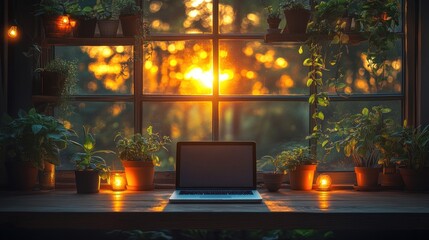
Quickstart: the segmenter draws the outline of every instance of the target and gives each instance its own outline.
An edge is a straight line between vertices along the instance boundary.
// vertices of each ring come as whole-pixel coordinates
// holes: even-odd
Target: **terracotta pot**
[[[126,178],[127,182],[127,190],[141,191],[154,190],[154,166],[152,162],[140,161],[130,161],[122,160],[122,163],[125,169]]]
[[[267,189],[268,191],[273,192],[277,192],[280,188],[283,181],[285,175],[281,173],[264,173],[263,176],[264,185]]]
[[[293,171],[289,171],[290,187],[294,190],[311,190],[313,185],[314,173],[316,169],[316,165],[300,165],[302,166],[297,166],[295,170]]]
[[[360,187],[370,188],[373,189],[378,187],[379,174],[380,174],[381,169],[379,168],[359,167],[355,167],[355,171],[357,183],[357,186]]]
[[[295,10],[284,10],[284,13],[286,21],[286,25],[283,31],[283,33],[296,34],[305,34],[307,29],[307,25],[310,18],[310,11],[305,9],[299,9]]]
[[[76,25],[73,32],[74,37],[85,38],[93,38],[94,36],[96,27],[97,19],[93,18],[95,19],[77,19],[76,21]]]
[[[39,170],[38,174],[39,180],[39,185],[40,189],[45,190],[50,190],[55,189],[55,165],[51,163],[45,161],[44,164],[44,168],[43,170]]]
[[[419,169],[419,170],[404,168],[399,168],[400,173],[404,182],[405,188],[408,191],[425,191],[429,190],[429,168]]]
[[[138,28],[141,24],[140,23],[140,19],[139,15],[122,15],[119,17],[120,19],[122,30],[123,36],[133,37],[134,36],[138,34]]]
[[[119,20],[98,20],[98,25],[101,37],[116,37],[118,28],[119,26]]]
[[[64,87],[65,83],[65,77],[59,73],[55,72],[53,72],[45,71],[41,73],[42,79],[42,93],[43,95],[52,96],[57,96],[61,95],[61,93]]]
[[[13,161],[6,161],[6,167],[8,179],[8,183],[9,187],[13,190],[18,190],[29,191],[34,189],[37,183],[38,169],[29,162]]]
[[[97,171],[75,171],[75,177],[76,187],[77,193],[82,194],[94,193],[98,193],[100,188],[100,179],[99,172]]]
[[[42,23],[44,28],[45,33],[45,37],[48,37],[57,38],[69,36],[72,31],[72,26],[68,23],[62,23],[61,18],[62,20],[62,16],[56,15],[51,16],[47,15],[44,15],[42,19]]]

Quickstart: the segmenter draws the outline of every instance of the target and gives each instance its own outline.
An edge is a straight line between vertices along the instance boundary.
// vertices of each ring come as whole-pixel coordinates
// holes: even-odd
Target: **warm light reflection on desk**
[[[112,195],[112,207],[114,212],[119,212],[123,210],[124,200],[124,193],[122,192],[113,192]]]
[[[330,196],[330,192],[323,191],[318,193],[318,205],[321,210],[328,210],[330,206],[329,204]]]

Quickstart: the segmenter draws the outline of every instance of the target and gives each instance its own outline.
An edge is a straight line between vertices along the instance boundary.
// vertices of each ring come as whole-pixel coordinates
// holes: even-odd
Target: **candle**
[[[124,173],[120,173],[116,172],[118,173],[113,173],[111,176],[111,186],[113,191],[122,191],[126,189],[126,182],[125,175]]]
[[[10,26],[10,28],[9,28],[7,33],[9,37],[9,38],[14,39],[16,39],[18,36],[18,30],[17,26],[13,25],[14,26]]]
[[[331,189],[332,181],[331,177],[329,175],[325,174],[320,174],[317,178],[316,182],[317,188],[317,190],[326,191],[330,190]]]

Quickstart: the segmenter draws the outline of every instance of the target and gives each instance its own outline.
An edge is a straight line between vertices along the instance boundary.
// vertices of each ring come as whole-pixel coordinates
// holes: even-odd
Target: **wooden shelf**
[[[68,46],[104,46],[127,45],[134,45],[135,43],[135,38],[133,37],[125,37],[121,36],[113,37],[101,37],[96,35],[95,37],[91,38],[77,38],[73,37],[57,38],[46,38],[43,40],[43,44],[47,45]]]
[[[299,34],[277,33],[271,34],[270,33],[265,35],[264,39],[265,43],[303,43],[312,36],[317,36],[322,39],[324,40],[328,40],[330,39],[328,35],[324,35],[304,34]],[[363,35],[363,33],[353,33],[347,33],[348,37],[349,35],[349,43],[352,44],[356,44],[365,41],[366,39]]]

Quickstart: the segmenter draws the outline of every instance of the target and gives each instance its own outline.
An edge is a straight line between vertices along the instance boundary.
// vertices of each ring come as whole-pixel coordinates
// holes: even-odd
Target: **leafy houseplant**
[[[262,157],[262,158],[258,160],[258,169],[264,169],[268,167],[269,167],[273,170],[272,171],[266,172],[263,173],[263,177],[264,185],[267,189],[267,190],[271,192],[275,192],[279,190],[283,181],[284,181],[285,172],[284,167],[284,159],[283,159],[281,154],[279,154],[275,156],[266,155]]]
[[[110,170],[105,161],[101,156],[97,155],[101,153],[106,154],[114,154],[115,152],[108,150],[96,150],[96,141],[93,135],[90,131],[90,128],[83,126],[84,138],[83,142],[81,143],[71,140],[69,142],[79,147],[83,151],[75,153],[72,157],[72,161],[74,162],[75,166],[76,187],[78,193],[98,193],[100,186],[100,178],[107,179]]]
[[[338,152],[343,151],[346,157],[351,157],[355,165],[355,170],[357,179],[358,187],[367,188],[376,188],[378,185],[379,163],[381,156],[381,145],[385,141],[384,136],[388,135],[394,127],[394,122],[391,118],[386,118],[386,114],[392,110],[382,106],[375,106],[370,110],[364,107],[360,113],[347,115],[341,120],[334,123],[334,127],[327,129],[331,138],[323,141],[322,145],[328,153],[335,148]],[[368,171],[368,176],[365,175]]]
[[[72,29],[70,24],[68,20],[63,20],[62,16],[65,16],[73,7],[75,1],[50,0],[49,0],[42,0],[36,5],[35,16],[42,16],[42,20],[45,32],[46,37],[63,37],[69,35]]]
[[[116,1],[114,0],[103,0],[105,1],[101,1],[94,6],[94,10],[95,10],[97,15],[98,25],[100,32],[100,36],[105,37],[114,37],[117,35],[117,31],[119,26],[119,7]]]
[[[401,163],[400,173],[404,181],[406,189],[412,191],[420,191],[429,189],[429,125],[424,127],[420,126],[416,127],[408,126],[405,120],[402,129],[394,134],[402,145],[407,156]]]
[[[299,146],[299,145],[292,148],[293,149],[286,150],[281,153],[282,157],[284,160],[284,166],[289,175],[291,189],[298,190],[311,190],[313,185],[314,173],[316,169],[317,162],[315,156],[311,152],[309,147]]]
[[[310,18],[310,12],[309,7],[305,0],[285,0],[280,3],[280,8],[284,10],[284,13],[286,21],[286,25],[283,31],[283,34],[305,34],[306,32],[308,22]]]
[[[274,10],[272,6],[267,6],[265,8],[268,14],[267,17],[267,22],[269,26],[268,34],[269,33],[280,33],[280,29],[278,28],[281,21],[280,13],[281,12],[277,9]]]
[[[119,132],[115,138],[117,150],[125,170],[127,181],[127,189],[134,190],[152,190],[154,187],[153,181],[154,175],[154,166],[160,166],[160,160],[156,153],[163,149],[167,150],[165,146],[172,141],[168,136],[160,136],[159,133],[153,131],[153,127],[149,125],[144,134],[137,133],[129,137],[125,137]]]
[[[5,117],[5,124],[0,134],[0,142],[7,153],[7,162],[9,181],[12,187],[23,190],[28,190],[33,188],[36,182],[37,174],[37,170],[43,170],[46,164],[50,164],[59,165],[60,161],[59,154],[62,149],[66,148],[68,139],[71,135],[71,132],[65,128],[63,124],[53,117],[40,114],[33,108],[26,112],[22,110],[19,111],[17,118],[13,119],[9,117]],[[29,171],[24,173],[23,170]]]
[[[141,30],[143,21],[143,11],[140,6],[136,5],[136,1],[134,0],[119,0],[118,4],[119,6],[119,18],[121,23],[123,35],[126,36],[133,36],[138,35]]]
[[[96,26],[97,21],[97,17],[96,12],[93,6],[89,6],[81,7],[79,3],[75,2],[70,8],[69,13],[71,15],[72,19],[76,21],[76,25],[74,27],[73,32],[73,36],[75,37],[90,38],[94,37]]]
[[[70,61],[65,59],[55,58],[47,64],[44,68],[40,68],[36,69],[36,72],[40,72],[43,80],[42,83],[42,92],[44,95],[55,96],[60,96],[59,105],[60,115],[67,115],[74,110],[70,104],[70,98],[75,92],[77,80],[78,64],[75,60]]]

